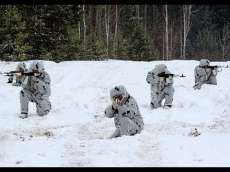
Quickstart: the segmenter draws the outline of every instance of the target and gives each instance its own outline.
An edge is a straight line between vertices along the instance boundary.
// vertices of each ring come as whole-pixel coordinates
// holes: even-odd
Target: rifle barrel
[[[157,76],[162,77],[166,77],[166,78],[170,76],[177,77],[186,77],[186,76],[182,74],[183,75],[173,74],[168,74],[162,73]]]
[[[218,68],[230,68],[230,66],[228,65],[215,65],[213,66],[208,66],[208,68],[213,68],[211,69]]]

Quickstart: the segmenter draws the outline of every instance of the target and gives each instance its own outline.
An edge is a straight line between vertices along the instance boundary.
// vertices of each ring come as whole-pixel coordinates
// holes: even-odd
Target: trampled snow
[[[88,167],[97,166],[123,166],[127,167],[140,166],[230,166],[230,90],[229,83],[230,69],[223,69],[217,76],[218,85],[204,85],[201,90],[193,90],[194,80],[194,67],[200,62],[191,60],[185,61],[181,60],[165,61],[143,62],[109,60],[107,61],[72,61],[58,63],[43,61],[52,81],[51,86],[52,96],[51,94],[52,110],[46,117],[40,117],[36,115],[35,105],[31,103],[30,108],[29,118],[25,119],[17,118],[20,111],[19,93],[22,88],[12,86],[6,83],[8,78],[0,75],[0,160],[0,166],[53,166],[57,167],[64,166],[84,166]],[[115,129],[113,119],[105,118],[104,113],[106,106],[110,104],[109,91],[112,87],[119,84],[124,85],[128,91],[138,102],[145,125],[142,133],[134,136],[125,136],[114,139],[107,139]],[[153,69],[155,64],[165,63],[172,73],[187,75],[185,78],[174,78],[175,95],[172,108],[151,110],[149,106],[150,100],[150,87],[146,81],[147,72]],[[7,71],[14,70],[18,62],[0,62],[0,71]],[[196,127],[202,134],[197,137],[189,136],[189,132]],[[229,65],[230,62],[212,62],[211,64]],[[29,65],[30,61],[25,63]]]

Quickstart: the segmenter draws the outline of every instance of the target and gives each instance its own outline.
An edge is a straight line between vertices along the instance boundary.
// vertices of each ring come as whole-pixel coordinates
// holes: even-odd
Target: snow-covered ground
[[[201,90],[193,90],[194,78],[194,68],[199,61],[185,61],[177,60],[171,61],[139,62],[110,60],[97,62],[91,61],[78,61],[57,63],[45,61],[44,64],[52,79],[52,110],[48,116],[40,117],[36,115],[35,105],[30,104],[30,115],[28,119],[18,119],[19,110],[19,92],[21,88],[6,84],[7,78],[0,75],[0,166],[117,166],[230,166],[230,92],[229,69],[225,69],[217,76],[218,86],[204,85]],[[141,134],[113,139],[107,139],[115,129],[112,119],[104,117],[104,109],[110,102],[109,89],[118,84],[124,84],[129,92],[137,101],[144,119],[145,127]],[[152,111],[149,106],[150,100],[150,87],[146,82],[146,74],[156,65],[164,62],[171,72],[179,74],[185,74],[187,78],[175,78],[174,82],[175,92],[173,108],[168,110],[160,108]],[[14,70],[18,62],[0,62],[0,71],[7,71]],[[202,133],[199,137],[193,137],[188,135],[191,129],[196,128]],[[211,64],[230,64],[230,62],[214,62]],[[26,62],[28,66],[30,62]]]

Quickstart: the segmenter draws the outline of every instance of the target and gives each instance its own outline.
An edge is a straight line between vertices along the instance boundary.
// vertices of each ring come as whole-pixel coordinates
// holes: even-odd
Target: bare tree
[[[78,27],[79,37],[79,41],[81,38],[81,21],[79,19],[78,23]],[[80,15],[81,5],[78,5],[79,9],[78,10],[78,15]]]
[[[90,12],[90,37],[91,35],[90,39],[91,43],[91,47],[93,51],[95,50],[96,36],[96,25],[97,21],[95,20],[97,20],[96,16],[97,6],[91,5],[90,6],[90,10],[89,8]]]
[[[86,50],[86,22],[85,9],[85,5],[82,6],[83,12],[83,49]]]
[[[116,49],[118,42],[117,41],[118,27],[118,5],[115,5],[115,25],[114,40],[114,54],[116,57]]]
[[[136,17],[139,25],[140,13],[140,9],[139,5],[136,5]]]
[[[180,28],[181,26],[180,30],[181,28],[180,35],[180,57],[183,58],[183,16],[181,16],[180,20],[181,18],[180,23]]]
[[[99,5],[96,7],[98,8],[97,13],[98,11],[97,25],[98,39],[101,40],[102,40],[102,38],[104,34],[103,32],[102,34],[102,29],[103,31],[102,27],[103,21],[102,23],[103,15],[103,6]]]
[[[173,52],[173,20],[171,20],[170,31],[170,58],[172,58]]]
[[[228,50],[228,46],[227,46],[230,36],[230,29],[229,25],[224,24],[222,31],[219,36],[219,41],[221,48],[222,59],[225,60],[225,56]]]
[[[109,33],[110,29],[109,27],[110,19],[109,14],[110,10],[109,12],[110,7],[109,9],[110,6],[109,5],[105,5],[105,22],[106,36],[106,54],[108,58],[109,54]]]
[[[145,5],[144,8],[144,18],[145,22],[144,26],[145,36],[147,35],[147,5]]]
[[[95,7],[96,11],[96,23],[95,28],[96,38],[98,38],[98,32],[99,20],[99,16],[100,6],[97,6]]]
[[[164,61],[165,57],[165,33],[163,31],[163,35],[162,38],[163,36],[162,43],[162,58]]]
[[[167,61],[168,59],[169,52],[168,49],[169,51],[168,40],[168,6],[166,5],[164,5],[164,12],[165,26],[165,57]]]
[[[192,15],[191,8],[192,10],[192,5],[184,5],[182,6],[183,10],[183,58],[186,59],[186,45],[187,37],[191,27],[191,13]]]

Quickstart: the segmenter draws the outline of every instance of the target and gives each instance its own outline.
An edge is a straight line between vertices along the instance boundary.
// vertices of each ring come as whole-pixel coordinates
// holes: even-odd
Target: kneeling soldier
[[[158,108],[162,106],[162,102],[165,98],[164,107],[164,108],[168,108],[172,107],[173,98],[174,94],[173,79],[173,73],[170,77],[171,72],[168,70],[166,65],[164,64],[159,64],[158,66],[157,64],[153,70],[148,72],[146,79],[147,83],[151,85],[151,100],[150,105],[152,109]],[[165,77],[168,73],[169,77]]]
[[[126,90],[124,86],[120,85],[121,86],[116,86],[110,90],[110,95],[112,102],[112,104],[107,107],[105,111],[105,115],[109,118],[114,118],[114,121],[116,129],[114,133],[112,134],[110,138],[121,137],[119,136],[128,135],[134,135],[141,132],[142,130],[144,125],[142,117],[140,113],[139,108],[135,99],[131,96],[129,94]]]
[[[31,65],[29,71],[32,75],[27,75],[22,83],[22,87],[23,87],[22,91],[20,93],[20,97],[21,111],[20,118],[27,118],[28,116],[28,108],[29,102],[33,102],[36,103],[36,107],[37,113],[39,116],[43,116],[48,114],[50,112],[51,108],[51,104],[49,98],[51,94],[50,85],[50,77],[48,73],[46,72],[42,62],[37,61],[33,61]]]
[[[217,68],[212,68],[209,66],[210,62],[209,60],[205,59],[201,59],[200,62],[199,66],[196,66],[194,71],[195,79],[195,84],[193,88],[196,89],[201,89],[201,86],[204,84],[208,84],[217,85],[217,82],[216,78],[217,74],[218,73]]]

